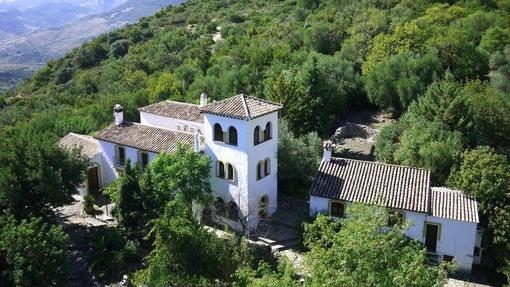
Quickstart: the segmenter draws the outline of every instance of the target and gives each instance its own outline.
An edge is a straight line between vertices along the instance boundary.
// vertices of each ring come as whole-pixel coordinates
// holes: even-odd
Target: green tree
[[[365,87],[369,100],[380,108],[388,110],[398,115],[405,111],[409,105],[426,91],[428,85],[434,81],[436,77],[441,76],[442,70],[442,66],[440,61],[435,53],[429,53],[422,56],[416,56],[412,53],[408,52],[391,56],[388,60],[377,65],[372,68],[372,72],[368,73],[364,79]]]
[[[308,191],[321,159],[322,153],[322,140],[318,137],[316,133],[310,133],[301,137],[295,137],[288,125],[284,120],[280,120],[278,128],[278,134],[279,138],[278,147],[278,187],[280,192],[290,195],[304,197],[308,197]]]
[[[451,132],[444,123],[419,120],[410,125],[402,134],[397,148],[394,153],[394,158],[396,163],[406,165],[421,167],[431,170],[432,181],[438,184],[442,184],[447,178],[452,168],[460,163],[463,150],[463,144],[461,132]]]
[[[163,207],[178,193],[182,193],[185,200],[190,204],[194,201],[201,203],[207,203],[210,198],[211,189],[209,180],[210,172],[210,161],[209,157],[195,152],[186,144],[178,143],[174,151],[170,154],[166,153],[162,153],[158,155],[151,165],[152,173],[152,179],[157,200],[159,207]]]
[[[28,130],[14,128],[1,131],[2,135],[0,142],[0,163],[0,209],[5,213],[13,215],[19,219],[34,216],[45,216],[49,214],[52,207],[64,205],[73,201],[72,195],[77,193],[77,187],[84,181],[84,174],[88,161],[80,155],[80,150],[66,151],[57,146],[53,137],[46,134],[41,134]]]
[[[499,51],[503,51],[506,46],[510,44],[510,28],[500,28],[502,27],[492,27],[486,30],[480,42],[479,47],[484,50],[491,54]]]
[[[167,99],[176,100],[182,100],[182,96],[183,97],[180,83],[177,80],[173,73],[167,72],[160,74],[156,79],[149,81],[149,101],[152,103],[159,102]]]
[[[65,250],[65,242],[69,239],[61,228],[56,226],[51,226],[43,222],[41,218],[32,218],[27,220],[17,221],[13,219],[0,218],[0,279],[3,286],[62,286],[66,284],[67,280],[67,256]]]
[[[507,45],[503,51],[498,51],[491,55],[489,64],[491,70],[489,74],[490,80],[493,87],[507,94],[507,101],[510,101],[510,45]]]
[[[156,221],[151,233],[155,238],[154,247],[148,258],[149,266],[147,272],[146,283],[150,286],[179,286],[183,285],[204,286],[209,286],[217,280],[221,282],[229,281],[231,276],[237,267],[236,257],[232,255],[233,248],[240,248],[236,245],[232,245],[226,238],[221,238],[207,230],[200,225],[192,214],[191,204],[186,197],[184,192],[180,192],[167,205],[163,214]]]
[[[129,235],[136,234],[140,229],[144,212],[142,204],[140,200],[140,188],[139,181],[140,173],[138,167],[132,168],[129,158],[125,165],[124,170],[120,178],[119,191],[119,201],[117,209],[117,212],[119,224],[127,230]]]
[[[455,170],[452,174],[449,180],[449,184],[471,195],[478,201],[481,213],[488,218],[488,224],[494,236],[494,241],[499,242],[506,242],[510,234],[510,211],[508,207],[510,203],[510,166],[508,159],[504,156],[496,153],[495,150],[488,147],[479,147],[465,153],[459,169]]]
[[[130,44],[131,46],[131,41],[126,39],[121,39],[112,43],[110,47],[110,53],[112,57],[117,58],[123,57],[126,53],[127,54]]]
[[[310,250],[306,255],[306,265],[311,267],[309,281],[306,286],[443,286],[446,281],[448,271],[452,269],[452,265],[444,264],[436,267],[427,265],[427,252],[419,242],[410,240],[405,234],[408,224],[401,225],[397,224],[386,231],[388,216],[386,209],[373,206],[355,205],[348,210],[349,216],[342,221],[340,229],[335,221],[326,220],[324,215],[319,215],[315,222],[305,227],[305,241]],[[306,237],[317,233],[308,231],[316,228],[317,224],[321,225],[321,235],[319,239]]]

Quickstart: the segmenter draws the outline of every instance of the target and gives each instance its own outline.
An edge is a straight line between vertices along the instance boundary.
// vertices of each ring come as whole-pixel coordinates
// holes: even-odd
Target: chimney
[[[199,133],[197,132],[195,132],[194,137],[194,148],[196,153],[199,153],[200,151],[200,140]]]
[[[207,105],[208,100],[207,99],[207,95],[204,93],[202,93],[200,97],[200,107],[205,107],[203,106]]]
[[[323,147],[323,156],[322,161],[325,162],[330,162],[332,157],[332,152],[334,148],[332,141],[328,140],[324,142]]]
[[[123,108],[120,104],[116,104],[114,107],[113,112],[115,125],[121,125],[123,122]]]

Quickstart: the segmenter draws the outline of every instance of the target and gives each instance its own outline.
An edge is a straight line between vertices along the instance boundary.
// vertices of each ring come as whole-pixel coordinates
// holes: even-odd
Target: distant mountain
[[[0,41],[0,64],[36,64],[43,63],[52,58],[60,57],[73,48],[79,46],[84,42],[104,33],[134,22],[141,17],[151,15],[162,8],[166,6],[182,3],[185,0],[129,0],[124,3],[105,13],[85,17],[65,26],[43,30],[12,38],[8,38]]]
[[[32,8],[28,8],[22,12],[13,8],[7,13],[0,12],[0,93],[4,90],[15,86],[18,82],[32,74],[34,70],[43,65],[50,59],[61,57],[73,48],[78,47],[83,43],[105,32],[111,31],[130,23],[136,22],[141,17],[151,15],[164,7],[181,3],[186,0],[103,0],[94,0],[81,1],[79,6],[61,0],[57,3],[49,3],[40,5],[48,5],[46,12],[35,13]],[[44,29],[23,34],[28,29],[25,23],[19,18],[26,13],[33,13],[32,18],[46,19],[46,25],[57,25],[58,21],[67,21],[64,19],[56,19],[50,16],[44,16],[44,13],[52,15],[51,11],[66,9],[62,4],[71,5],[66,8],[72,10],[67,17],[76,17],[76,10],[85,7],[103,7],[113,3],[122,3],[106,12],[81,18],[69,24],[58,27]],[[22,1],[39,1],[37,0],[18,0]],[[22,34],[19,36],[12,36],[18,33]],[[94,6],[92,2],[98,2]],[[0,2],[1,8],[4,3]]]

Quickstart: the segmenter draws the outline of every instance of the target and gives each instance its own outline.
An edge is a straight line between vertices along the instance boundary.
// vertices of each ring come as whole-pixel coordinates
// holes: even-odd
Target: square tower
[[[275,212],[277,207],[277,162],[278,140],[278,112],[283,106],[265,100],[241,95],[199,107],[204,116],[205,154],[211,157],[211,185],[217,199],[218,206],[225,209],[221,216],[234,228],[240,228],[239,221],[247,222],[249,230],[255,229],[260,221]]]

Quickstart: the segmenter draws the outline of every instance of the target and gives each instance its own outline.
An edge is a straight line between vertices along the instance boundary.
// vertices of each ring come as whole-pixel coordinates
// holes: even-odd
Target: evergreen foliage
[[[34,218],[27,220],[16,221],[14,218],[0,218],[0,281],[3,286],[62,286],[66,284],[67,280],[67,273],[68,264],[67,255],[64,248],[68,237],[60,227],[50,225],[43,222],[41,218]]]

